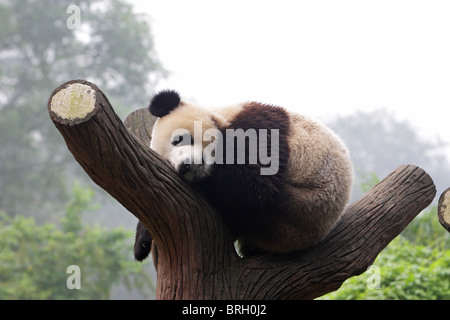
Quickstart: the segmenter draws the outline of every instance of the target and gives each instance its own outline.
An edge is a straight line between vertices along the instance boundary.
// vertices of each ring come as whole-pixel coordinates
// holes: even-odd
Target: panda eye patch
[[[171,143],[172,143],[173,146],[178,146],[193,145],[193,139],[191,139],[191,135],[189,134],[184,134],[180,135],[177,135],[173,138]]]

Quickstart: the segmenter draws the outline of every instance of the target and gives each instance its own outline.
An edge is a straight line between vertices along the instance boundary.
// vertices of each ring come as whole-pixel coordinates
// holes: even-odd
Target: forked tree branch
[[[324,241],[310,249],[290,255],[259,255],[241,259],[235,252],[231,235],[220,216],[199,191],[182,179],[165,160],[148,148],[148,137],[150,130],[135,124],[132,131],[127,130],[110,105],[105,95],[93,84],[86,81],[79,80],[68,82],[55,89],[49,100],[48,109],[52,120],[62,135],[75,158],[93,180],[123,205],[143,223],[152,235],[158,251],[157,278],[157,299],[312,299],[337,289],[348,278],[366,271],[384,247],[403,230],[417,214],[431,203],[436,193],[432,179],[420,168],[410,165],[401,166],[377,185],[362,198],[348,207],[340,221]]]

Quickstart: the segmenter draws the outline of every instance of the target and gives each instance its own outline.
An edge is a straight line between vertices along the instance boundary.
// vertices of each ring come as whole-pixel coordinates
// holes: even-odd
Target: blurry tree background
[[[360,198],[363,193],[359,186],[365,181],[366,174],[374,174],[380,178],[384,177],[402,164],[412,164],[422,167],[432,178],[437,187],[438,197],[446,188],[450,187],[450,164],[445,155],[446,144],[437,137],[431,139],[420,136],[417,130],[409,122],[398,119],[388,110],[382,108],[371,112],[360,111],[348,116],[339,116],[326,123],[343,139],[349,148],[355,171],[355,178],[353,199]]]
[[[134,13],[133,8],[128,2],[120,0],[95,1],[11,0],[0,0],[0,143],[0,211],[2,215],[0,230],[1,256],[0,299],[13,298],[70,298],[60,292],[66,292],[72,298],[103,298],[116,297],[125,298],[133,295],[120,289],[118,294],[110,296],[112,285],[117,284],[118,274],[122,273],[121,280],[145,276],[132,268],[125,268],[126,261],[134,263],[132,252],[133,232],[136,220],[102,190],[94,185],[75,161],[49,118],[46,109],[47,101],[53,89],[69,79],[85,79],[93,82],[106,91],[117,111],[122,117],[137,108],[146,107],[156,81],[167,74],[157,58],[147,17]],[[81,217],[81,211],[74,216],[68,206],[76,195],[73,188],[77,181],[88,190],[95,190],[95,196],[88,201],[102,204],[92,216],[83,219],[104,226],[125,226],[130,232],[98,228],[75,227],[74,231],[68,232],[67,219]],[[82,274],[82,290],[69,291],[65,284],[67,266],[79,263]],[[69,5],[76,5],[80,12],[69,10]],[[144,265],[136,264],[135,268],[149,268],[148,263]],[[147,293],[151,294],[152,288],[147,288]],[[123,248],[128,248],[126,256]]]
[[[107,230],[105,228],[88,226],[82,222],[82,213],[93,209],[91,202],[93,190],[75,183],[73,190],[73,197],[67,205],[59,227],[49,223],[39,225],[33,217],[26,218],[22,215],[17,215],[13,218],[9,217],[4,213],[0,213],[0,228],[1,232],[0,241],[0,299],[110,299],[113,286],[122,284],[124,288],[139,293],[142,298],[151,298],[155,288],[150,274],[139,264],[130,259],[130,254],[133,250],[133,244],[127,240],[133,236],[133,232],[118,228]],[[80,267],[80,290],[68,289],[66,282],[71,273],[66,270],[71,263]]]
[[[48,116],[46,109],[47,101],[53,89],[68,80],[81,78],[94,82],[105,91],[122,120],[129,112],[146,106],[157,82],[168,74],[158,60],[147,16],[137,14],[126,0],[68,1],[40,0],[0,0],[0,145],[0,299],[72,299],[145,298],[153,296],[153,268],[148,260],[144,265],[134,262],[132,246],[136,219],[88,178],[73,158]],[[442,143],[437,139],[431,141],[420,136],[409,123],[400,120],[384,109],[369,113],[360,112],[326,121],[348,144],[354,162],[356,178],[353,199],[359,198],[379,177],[383,177],[401,164],[409,163],[419,165],[431,175],[438,187],[438,195],[449,186],[449,162],[442,152]],[[409,226],[399,239],[395,240],[376,261],[382,270],[382,288],[394,288],[388,292],[383,289],[367,290],[364,275],[349,280],[339,292],[326,297],[339,299],[368,298],[449,298],[449,237],[438,224],[432,208]],[[66,286],[66,268],[72,264],[80,265],[82,290],[68,290]],[[72,4],[80,8],[79,25],[67,24],[76,12],[68,10]],[[428,290],[430,286],[439,286],[439,290]]]
[[[359,198],[384,177],[401,164],[415,164],[427,171],[434,180],[437,190],[437,196],[432,205],[413,220],[407,228],[382,251],[373,264],[379,272],[379,283],[373,287],[374,273],[369,271],[346,281],[339,290],[324,296],[319,299],[337,299],[341,300],[362,299],[398,299],[402,300],[423,299],[450,299],[450,235],[438,222],[436,205],[439,197],[446,188],[450,187],[450,169],[449,162],[444,153],[445,144],[437,138],[432,140],[421,137],[410,123],[398,119],[386,109],[379,109],[372,112],[358,112],[352,115],[338,117],[326,123],[339,134],[349,147],[355,170],[355,178],[353,194],[353,200]]]
[[[29,214],[45,219],[61,210],[61,204],[68,200],[67,183],[68,175],[84,177],[68,152],[62,138],[56,133],[45,109],[49,97],[54,88],[69,79],[86,79],[95,83],[106,92],[116,107],[124,114],[138,107],[144,107],[152,93],[152,84],[165,73],[155,55],[150,27],[145,20],[133,13],[131,5],[119,0],[101,1],[55,1],[49,0],[37,1],[27,0],[23,1],[1,0],[0,5],[0,17],[2,24],[0,39],[0,137],[3,147],[0,156],[1,189],[0,200],[0,209],[6,211],[8,215]],[[67,12],[69,5],[74,3],[80,7],[80,24],[77,29],[72,30],[67,27],[67,21],[71,14]]]

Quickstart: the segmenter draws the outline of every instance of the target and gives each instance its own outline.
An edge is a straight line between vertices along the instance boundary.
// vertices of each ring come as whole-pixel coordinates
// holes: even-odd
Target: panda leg
[[[136,235],[134,247],[134,251],[135,259],[138,261],[143,261],[149,254],[151,250],[151,247],[153,238],[145,227],[144,224],[139,221],[137,225],[136,231]]]

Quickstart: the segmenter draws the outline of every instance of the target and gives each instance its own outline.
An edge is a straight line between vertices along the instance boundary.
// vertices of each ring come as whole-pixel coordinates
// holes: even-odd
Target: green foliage
[[[436,247],[431,247],[420,245],[415,245],[402,237],[398,237],[378,256],[373,265],[378,266],[380,271],[380,288],[371,288],[367,285],[370,280],[371,274],[365,273],[359,276],[351,278],[345,282],[339,290],[322,297],[322,299],[351,300],[349,299],[400,299],[404,300],[419,299],[450,299],[450,250]]]
[[[66,180],[68,173],[81,176],[62,139],[50,121],[46,107],[51,92],[60,84],[71,79],[86,79],[94,82],[108,94],[116,109],[127,109],[126,113],[137,107],[143,107],[147,104],[155,83],[166,74],[156,57],[151,30],[146,17],[135,13],[131,4],[123,0],[78,0],[72,1],[36,0],[1,0],[0,5],[0,18],[2,26],[0,32],[0,143],[2,147],[0,154],[0,209],[12,216],[16,214],[32,215],[42,221],[49,218],[49,213],[59,214],[61,206],[69,197]],[[68,9],[70,5],[76,5],[80,9],[79,26],[74,29],[66,25],[72,14]]]
[[[94,82],[108,94],[116,109],[122,110],[122,115],[147,104],[155,83],[166,74],[156,56],[148,17],[135,13],[131,4],[125,0],[39,0],[0,0],[0,7],[0,133],[0,212],[3,212],[0,219],[0,299],[80,299],[109,297],[112,286],[119,283],[148,292],[147,284],[151,283],[141,270],[142,266],[132,261],[132,233],[119,229],[108,230],[88,227],[82,224],[81,212],[91,209],[92,191],[76,184],[71,194],[69,187],[74,177],[91,182],[77,165],[49,117],[46,107],[51,92],[63,82],[73,79],[85,79]],[[81,290],[67,290],[67,267],[73,264],[81,268]],[[73,13],[67,10],[74,4],[80,9],[79,24],[74,30],[66,24]],[[43,221],[57,221],[51,224]],[[25,218],[18,215],[34,217]]]
[[[443,250],[450,250],[450,235],[442,226],[438,221],[437,210],[437,206],[431,206],[428,210],[423,212],[416,217],[401,234],[401,236],[408,240],[412,245],[420,245],[439,248]]]
[[[359,276],[348,279],[339,290],[321,297],[320,299],[349,300],[358,299],[362,300],[369,299],[399,299],[403,300],[420,299],[450,299],[450,234],[438,223],[436,205],[423,212],[410,223],[407,228],[382,251],[372,265],[377,266],[379,271],[379,287],[372,287],[374,278],[373,273],[366,272]],[[363,175],[363,183],[361,187],[368,190],[379,180],[375,174]]]
[[[33,217],[27,218],[21,216],[9,217],[3,212],[0,216],[0,271],[0,299],[105,299],[109,298],[112,286],[121,282],[126,284],[130,287],[139,288],[142,294],[153,289],[152,281],[142,270],[143,265],[133,261],[129,254],[134,250],[128,240],[133,234],[120,228],[108,230],[97,227],[86,227],[81,222],[81,213],[91,208],[92,190],[83,188],[77,183],[74,187],[74,196],[67,207],[66,214],[62,221],[60,228],[53,224],[38,225]],[[65,272],[70,265],[76,265],[80,267],[81,273],[81,289],[69,290],[66,284],[67,278],[71,275]]]

